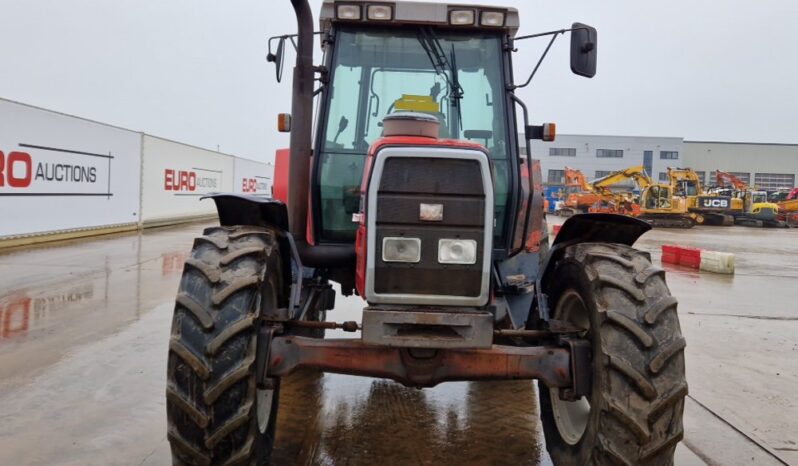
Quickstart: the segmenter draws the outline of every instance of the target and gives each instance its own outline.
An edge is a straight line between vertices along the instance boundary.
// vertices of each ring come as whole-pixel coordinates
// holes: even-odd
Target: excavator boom
[[[635,166],[614,172],[608,175],[593,181],[592,185],[594,189],[599,190],[607,189],[611,186],[621,183],[629,179],[634,180],[638,187],[642,190],[652,185],[653,182],[646,172],[644,166]]]
[[[716,185],[721,188],[725,188],[727,183],[731,185],[735,189],[739,191],[748,191],[748,185],[744,181],[732,174],[727,172],[716,170]]]

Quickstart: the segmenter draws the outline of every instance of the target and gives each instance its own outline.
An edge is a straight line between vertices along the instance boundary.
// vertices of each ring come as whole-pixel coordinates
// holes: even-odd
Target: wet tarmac
[[[165,465],[171,462],[165,432],[164,389],[168,335],[174,294],[192,239],[205,225],[196,224],[0,253],[0,465]],[[685,440],[677,451],[677,464],[798,464],[798,292],[798,230],[762,230],[735,227],[650,232],[638,243],[659,262],[659,244],[672,243],[737,253],[737,275],[730,277],[667,267],[670,287],[680,301],[679,314],[687,341],[687,366],[690,391],[685,417]],[[284,379],[273,463],[283,465],[550,465],[538,419],[536,386],[531,382],[450,383],[423,390],[410,389],[388,381],[302,371]],[[337,321],[357,319],[362,304],[359,300],[338,298],[338,306],[328,317]]]

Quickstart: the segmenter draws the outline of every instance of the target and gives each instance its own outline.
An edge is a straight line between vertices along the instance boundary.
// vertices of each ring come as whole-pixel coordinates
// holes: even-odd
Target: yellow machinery
[[[677,177],[671,177],[671,184],[654,183],[645,171],[644,166],[634,166],[613,173],[594,182],[597,190],[605,189],[609,191],[609,186],[615,185],[629,179],[633,179],[641,191],[638,217],[656,227],[675,228],[692,228],[696,222],[696,214],[689,211],[687,194],[693,192],[691,186],[686,183],[679,184]]]
[[[781,222],[777,219],[779,212],[779,205],[768,201],[767,192],[751,189],[747,183],[730,173],[716,170],[716,186],[721,189],[729,187],[732,198],[732,213],[735,218],[735,223],[756,226],[781,226]]]
[[[591,184],[594,191],[601,194],[602,198],[591,208],[591,212],[616,213],[637,216],[641,213],[640,206],[635,200],[632,192],[615,192],[610,188],[631,179],[636,183],[642,193],[644,190],[653,184],[652,180],[647,175],[643,166],[635,166],[611,173],[601,178],[594,180]]]
[[[640,218],[656,227],[675,228],[692,228],[696,223],[696,214],[689,211],[688,204],[688,198],[670,184],[653,184],[643,190],[641,195]]]
[[[668,167],[668,176],[677,196],[686,197],[688,211],[694,214],[693,218],[697,224],[720,225],[729,226],[734,224],[734,212],[743,210],[742,201],[731,196],[724,196],[719,193],[709,193],[704,191],[700,178],[696,172],[688,168],[672,168]]]

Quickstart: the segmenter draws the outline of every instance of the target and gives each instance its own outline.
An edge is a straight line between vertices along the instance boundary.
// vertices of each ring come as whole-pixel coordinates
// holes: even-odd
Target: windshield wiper
[[[459,82],[459,76],[456,61],[456,56],[453,43],[451,47],[450,57],[448,60],[439,40],[431,28],[420,28],[418,32],[418,40],[428,57],[432,65],[435,72],[443,77],[449,87],[450,94],[453,100],[452,105],[457,108],[458,120],[458,127],[462,125],[462,118],[460,101],[464,95],[464,91]]]

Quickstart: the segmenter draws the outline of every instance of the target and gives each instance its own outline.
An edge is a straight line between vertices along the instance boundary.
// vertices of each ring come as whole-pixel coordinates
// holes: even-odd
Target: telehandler
[[[286,45],[296,44],[291,114],[279,115],[279,129],[290,132],[290,148],[276,165],[276,199],[253,195],[213,194],[221,226],[206,229],[194,242],[177,294],[169,346],[166,403],[173,464],[268,465],[274,444],[281,378],[300,368],[391,379],[412,387],[429,387],[445,381],[536,379],[547,449],[556,465],[672,465],[674,450],[683,435],[682,416],[685,395],[684,348],[674,298],[670,295],[662,269],[652,265],[649,254],[631,247],[651,226],[630,217],[602,214],[575,215],[566,221],[550,248],[547,242],[539,164],[520,153],[519,146],[534,138],[553,140],[554,125],[531,125],[526,105],[515,93],[535,76],[518,83],[511,62],[523,40],[547,36],[549,49],[558,36],[570,33],[571,71],[590,78],[596,73],[597,34],[594,28],[577,22],[566,29],[518,37],[519,18],[516,9],[491,6],[389,1],[324,1],[316,33],[308,0],[292,0],[299,32],[275,38],[276,51],[269,56],[280,76]],[[344,295],[358,294],[365,302],[361,323],[326,320],[335,307],[334,281]],[[359,338],[323,339],[325,329],[360,330]],[[324,53],[321,65],[313,60],[314,40],[320,40]],[[519,125],[527,141],[518,141]]]

